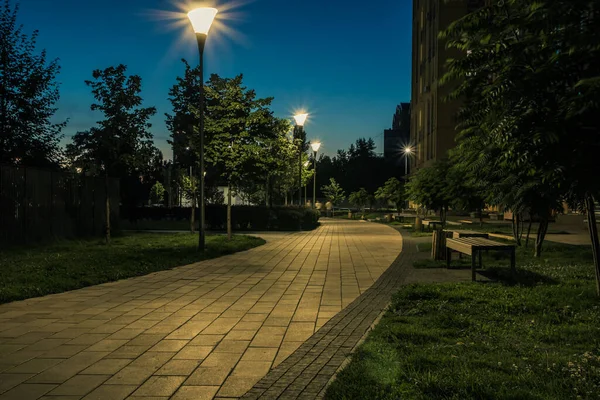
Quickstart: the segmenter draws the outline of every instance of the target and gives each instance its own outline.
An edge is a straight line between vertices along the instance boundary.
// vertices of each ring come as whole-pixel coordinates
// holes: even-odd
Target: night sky
[[[373,137],[382,153],[383,129],[390,128],[396,104],[410,100],[411,30],[411,0],[281,0],[229,1],[220,0],[217,8],[238,5],[218,15],[229,33],[215,25],[209,34],[205,62],[205,75],[216,73],[228,78],[243,72],[246,85],[262,97],[274,96],[273,109],[278,117],[290,117],[295,110],[304,108],[312,115],[306,126],[308,138],[321,138],[325,153],[334,154],[338,148],[346,148],[359,137]],[[34,28],[40,31],[38,46],[47,50],[49,58],[60,58],[61,72],[59,77],[61,97],[57,119],[71,119],[65,131],[66,140],[77,131],[89,129],[100,116],[88,109],[93,99],[83,80],[91,79],[92,70],[122,63],[128,65],[128,73],[142,76],[144,105],[157,107],[152,129],[156,143],[167,159],[172,157],[166,140],[169,135],[164,122],[164,113],[171,111],[167,92],[183,70],[181,57],[196,65],[198,56],[191,27],[184,19],[175,29],[172,20],[161,20],[156,10],[177,12],[183,1],[165,0],[21,0],[19,19],[29,34]]]

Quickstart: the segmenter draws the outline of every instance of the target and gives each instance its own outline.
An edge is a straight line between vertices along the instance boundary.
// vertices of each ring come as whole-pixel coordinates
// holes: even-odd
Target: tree
[[[404,186],[398,179],[393,177],[387,180],[384,186],[378,188],[375,194],[375,198],[384,201],[387,205],[387,203],[392,202],[395,206],[398,212],[400,212],[406,200],[406,195]]]
[[[459,144],[464,143],[461,155],[468,159],[470,154],[481,162],[473,163],[474,174],[486,177],[486,182],[499,182],[490,186],[488,197],[510,209],[518,216],[525,212],[540,219],[534,255],[540,256],[551,212],[562,209],[561,200],[569,197],[573,203],[582,203],[586,193],[597,191],[599,186],[586,177],[588,171],[598,166],[596,154],[599,149],[597,113],[598,103],[593,101],[595,95],[586,98],[585,82],[591,82],[600,75],[598,64],[600,52],[596,45],[595,30],[599,21],[597,3],[589,0],[550,0],[530,3],[519,1],[496,2],[452,24],[443,35],[447,38],[449,47],[468,52],[468,56],[448,62],[448,72],[441,81],[458,83],[451,96],[466,98],[465,105],[459,114]],[[597,263],[598,289],[600,295],[600,267]],[[592,242],[597,244],[599,239],[592,237]]]
[[[285,125],[273,116],[273,112],[269,108],[273,98],[257,98],[255,91],[247,88],[243,85],[243,75],[239,75],[233,78],[223,78],[213,73],[206,86],[206,114],[205,129],[207,141],[205,150],[207,162],[216,167],[221,173],[228,186],[227,213],[228,239],[232,236],[231,221],[231,196],[232,192],[239,189],[240,182],[244,179],[250,179],[257,175],[256,162],[264,153],[260,151],[268,140],[277,136]],[[200,148],[193,145],[193,149]]]
[[[61,132],[67,122],[57,123],[51,122],[57,109],[55,105],[59,99],[58,85],[55,80],[60,68],[56,59],[48,63],[46,51],[35,53],[38,30],[34,31],[29,37],[23,31],[23,25],[17,25],[18,4],[11,8],[10,0],[5,0],[0,14],[0,164],[20,164],[44,167],[58,168],[62,157],[62,152],[60,148]]]
[[[364,219],[365,213],[365,208],[368,204],[370,200],[370,196],[366,189],[362,188],[359,191],[351,193],[349,197],[349,202],[354,206],[361,209],[362,214],[361,218]]]
[[[150,191],[150,201],[152,205],[162,204],[164,201],[165,188],[164,187],[161,183],[157,181],[152,187]]]
[[[335,180],[334,178],[330,178],[330,184],[322,187],[321,189],[326,198],[333,206],[335,208],[336,205],[344,201],[346,197],[344,191],[341,187]]]
[[[446,180],[450,166],[448,160],[445,159],[434,162],[431,166],[419,169],[410,180],[406,186],[407,194],[409,199],[423,207],[439,212],[442,224],[445,224],[447,211],[450,205],[452,200],[448,195]]]
[[[168,141],[171,145],[176,156],[177,167],[187,167],[193,164],[194,159],[189,157],[194,153],[185,150],[193,143],[194,128],[199,125],[199,117],[194,111],[200,101],[200,92],[198,89],[200,82],[200,74],[199,67],[192,68],[186,60],[182,59],[185,68],[183,77],[177,77],[176,82],[169,91],[169,97],[173,110],[173,114],[165,114],[167,127],[171,133],[171,140]]]
[[[100,111],[105,118],[97,122],[98,126],[87,131],[79,132],[73,137],[73,143],[69,145],[67,150],[77,166],[93,174],[105,177],[106,187],[106,241],[110,243],[110,199],[108,195],[108,177],[137,177],[146,166],[151,165],[151,160],[158,150],[153,146],[149,118],[157,112],[154,107],[141,108],[141,79],[138,75],[126,76],[126,65],[120,65],[102,70],[93,70],[93,81],[86,81],[86,85],[91,88],[96,102],[91,105],[91,111]],[[122,185],[123,192],[127,192],[127,187]]]
[[[317,172],[318,187],[325,185],[330,177],[335,178],[337,182],[349,192],[354,192],[364,188],[371,194],[384,184],[386,180],[394,176],[398,177],[401,175],[401,171],[397,169],[391,168],[386,163],[383,157],[378,156],[375,152],[375,143],[373,139],[358,138],[354,144],[351,144],[348,150],[338,150],[335,156],[331,158],[322,154],[317,164]]]

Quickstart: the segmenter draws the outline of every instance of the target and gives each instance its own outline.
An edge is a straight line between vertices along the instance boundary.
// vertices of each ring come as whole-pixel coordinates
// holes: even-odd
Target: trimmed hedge
[[[232,206],[232,226],[235,231],[264,231],[268,230],[279,231],[311,230],[318,226],[318,222],[320,215],[318,211],[302,207],[286,207],[280,206],[276,207],[254,206]],[[176,207],[172,208],[158,207],[141,207],[129,208],[121,207],[121,217],[133,222],[141,220],[171,220],[188,221],[190,216],[190,208]],[[205,212],[207,229],[217,231],[226,230],[227,207],[223,205],[206,205]],[[199,209],[196,209],[196,218],[199,218]]]

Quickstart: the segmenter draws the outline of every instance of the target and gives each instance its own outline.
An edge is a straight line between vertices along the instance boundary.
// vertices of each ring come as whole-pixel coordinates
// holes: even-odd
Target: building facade
[[[412,87],[412,99],[411,126],[410,139],[415,151],[411,165],[416,169],[430,165],[434,161],[445,157],[449,149],[454,148],[456,133],[456,114],[460,106],[460,100],[447,101],[446,98],[452,90],[450,85],[438,85],[438,80],[442,78],[446,71],[445,65],[447,58],[455,58],[463,56],[458,50],[445,48],[445,44],[443,40],[438,39],[439,32],[445,30],[451,23],[483,5],[485,0],[456,0],[448,2],[441,0],[413,0]]]
[[[410,144],[410,123],[411,119],[410,114],[410,103],[402,103],[396,107],[396,111],[393,117],[392,128],[384,131],[384,159],[395,166],[404,165],[404,148]]]

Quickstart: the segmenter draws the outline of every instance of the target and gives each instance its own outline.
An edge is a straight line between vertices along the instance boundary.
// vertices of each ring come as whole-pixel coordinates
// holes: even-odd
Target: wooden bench
[[[421,229],[423,232],[424,227],[426,226],[431,230],[435,229],[438,226],[436,225],[442,226],[442,222],[440,221],[423,220]]]
[[[456,222],[463,224],[473,224],[473,221],[469,220],[459,220]]]
[[[450,229],[446,229],[445,232],[448,232],[452,234],[451,238],[458,239],[456,238],[477,237],[488,239],[489,238],[489,234],[487,233],[474,231],[470,230]]]
[[[447,267],[450,267],[452,251],[454,251],[471,256],[472,281],[476,281],[476,255],[479,259],[479,268],[482,268],[482,261],[481,252],[488,250],[500,251],[509,253],[511,258],[511,272],[515,274],[515,254],[516,246],[511,244],[506,244],[493,241],[488,239],[477,237],[466,237],[462,238],[450,238],[446,239],[446,253]]]

